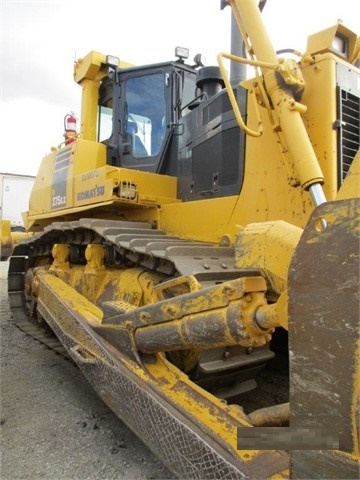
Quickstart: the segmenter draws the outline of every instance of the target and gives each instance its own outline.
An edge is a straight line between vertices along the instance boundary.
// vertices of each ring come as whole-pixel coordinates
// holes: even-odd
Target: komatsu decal
[[[78,192],[77,195],[77,201],[79,202],[97,197],[102,196],[105,194],[105,186],[103,185],[97,186],[96,184],[96,186],[90,189]]]
[[[96,169],[85,173],[81,175],[81,180],[82,182],[90,180],[94,178],[99,177],[100,173],[99,169]]]

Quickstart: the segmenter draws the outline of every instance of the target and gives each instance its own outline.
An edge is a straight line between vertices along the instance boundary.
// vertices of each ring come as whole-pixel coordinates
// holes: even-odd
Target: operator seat
[[[146,157],[149,155],[146,148],[137,133],[138,133],[138,127],[136,122],[128,122],[127,125],[127,131],[130,135],[131,137],[132,153],[134,157]]]

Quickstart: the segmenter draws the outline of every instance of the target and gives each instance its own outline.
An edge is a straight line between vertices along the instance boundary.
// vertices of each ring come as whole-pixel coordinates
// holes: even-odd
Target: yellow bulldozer
[[[9,265],[8,288],[12,315],[17,325],[40,339],[43,326],[49,327],[55,336],[48,345],[66,353],[76,363],[103,400],[177,477],[194,479],[359,478],[359,212],[360,158],[359,147],[360,99],[359,36],[340,23],[308,37],[306,52],[275,52],[261,16],[265,1],[227,0],[222,5],[230,4],[241,46],[238,52],[219,53],[217,66],[204,66],[199,55],[188,63],[186,49],[176,48],[176,60],[138,67],[95,51],[75,62],[74,79],[82,88],[81,126],[78,134],[70,115],[63,145],[51,151],[41,162],[26,214],[26,229],[35,235],[15,246]],[[247,78],[248,65],[254,70],[253,78]],[[236,66],[228,76],[227,61]]]

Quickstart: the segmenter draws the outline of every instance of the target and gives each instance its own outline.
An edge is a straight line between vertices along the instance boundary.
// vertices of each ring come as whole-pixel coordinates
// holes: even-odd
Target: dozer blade
[[[323,204],[315,210],[306,227],[292,260],[289,273],[289,334],[290,364],[290,427],[307,427],[336,428],[339,433],[339,450],[300,450],[291,452],[292,478],[356,479],[360,477],[359,450],[359,391],[360,381],[359,348],[360,342],[359,299],[360,202],[358,198]]]

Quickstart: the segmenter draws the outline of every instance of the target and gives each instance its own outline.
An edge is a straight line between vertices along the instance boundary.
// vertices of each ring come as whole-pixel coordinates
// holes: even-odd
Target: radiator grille
[[[359,129],[360,121],[360,98],[345,90],[339,88],[339,106],[340,122],[341,126],[340,131],[340,140],[339,144],[340,152],[339,158],[340,163],[339,168],[339,186],[345,178],[348,172],[352,162],[359,148],[360,142],[360,133]]]

